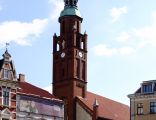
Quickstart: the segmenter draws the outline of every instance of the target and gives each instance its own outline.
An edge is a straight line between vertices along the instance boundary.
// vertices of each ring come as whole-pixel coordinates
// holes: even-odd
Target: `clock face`
[[[65,53],[63,53],[65,52],[61,53],[61,58],[64,58],[65,57]]]
[[[82,57],[83,57],[83,56],[82,52],[79,52],[79,56]]]

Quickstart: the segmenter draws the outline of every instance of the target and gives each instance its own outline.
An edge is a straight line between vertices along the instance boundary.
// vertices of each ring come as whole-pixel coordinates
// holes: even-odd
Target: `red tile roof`
[[[30,96],[34,96],[50,99],[58,99],[56,97],[45,90],[44,90],[29,83],[25,82],[18,82],[20,89],[18,89],[18,93],[23,94],[25,94]]]
[[[101,118],[105,118],[115,120],[130,120],[130,113],[129,106],[123,104],[109,99],[98,95],[94,94],[90,92],[87,92],[87,98],[83,99],[85,98],[78,97],[79,101],[80,100],[92,110],[93,110],[93,104],[96,98],[99,104],[99,109],[98,107],[99,115],[97,115]]]

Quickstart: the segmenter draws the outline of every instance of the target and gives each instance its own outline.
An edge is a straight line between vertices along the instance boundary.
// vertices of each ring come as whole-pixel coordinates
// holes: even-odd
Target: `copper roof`
[[[99,109],[98,107],[99,115],[97,115],[101,118],[116,120],[130,120],[130,113],[129,106],[123,104],[112,100],[90,92],[87,92],[87,98],[83,98],[79,97],[77,98],[84,103],[86,105],[92,110],[93,110],[93,104],[96,98],[96,100],[97,100],[99,104]]]

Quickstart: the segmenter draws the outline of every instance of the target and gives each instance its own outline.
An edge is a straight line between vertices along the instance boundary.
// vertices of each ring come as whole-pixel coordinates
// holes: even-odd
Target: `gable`
[[[80,105],[77,101],[76,104],[76,120],[92,120],[92,116],[85,110],[87,109],[84,109],[81,105],[81,103]]]
[[[86,106],[88,106],[89,109],[93,111],[93,104],[95,100],[96,98],[99,104],[98,111],[99,111],[98,114],[99,119],[118,120],[130,120],[130,111],[128,106],[118,102],[112,100],[90,92],[87,92],[87,98],[83,99],[85,98],[81,98],[79,97],[78,99],[83,102]]]
[[[13,116],[12,115],[11,111],[7,108],[5,108],[5,109],[1,111],[1,114],[2,118],[6,118],[9,119]]]

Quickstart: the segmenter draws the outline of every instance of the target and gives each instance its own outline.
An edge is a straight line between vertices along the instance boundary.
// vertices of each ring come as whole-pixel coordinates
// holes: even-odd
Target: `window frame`
[[[156,102],[150,102],[150,114],[156,114]]]
[[[143,110],[144,112],[143,107],[143,103],[138,103],[137,106],[137,115],[143,115]]]
[[[2,105],[5,106],[10,106],[10,89],[6,88],[3,88],[2,91]],[[5,95],[4,93],[5,91]],[[7,96],[6,94],[7,92]]]
[[[3,69],[3,78],[5,79],[9,79],[9,74],[11,72],[7,69]]]
[[[144,84],[143,87],[143,91],[142,89],[143,93],[152,93],[153,91],[153,89],[152,84]]]

